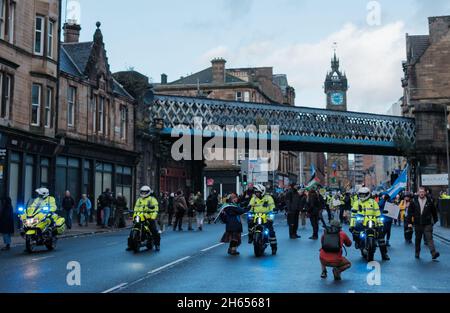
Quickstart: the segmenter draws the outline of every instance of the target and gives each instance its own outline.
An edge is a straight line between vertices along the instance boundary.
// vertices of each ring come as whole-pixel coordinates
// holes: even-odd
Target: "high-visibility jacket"
[[[44,199],[39,197],[34,199],[31,205],[29,207],[28,205],[28,210],[34,210],[36,214],[37,212],[42,210],[47,207],[48,207],[49,211],[49,213],[55,213],[57,210],[56,201],[54,197],[50,196],[49,196]]]
[[[148,219],[156,220],[159,211],[159,207],[157,199],[151,196],[144,198],[139,198],[136,203],[134,209],[135,213],[143,212]]]
[[[255,213],[268,213],[274,210],[275,208],[275,204],[274,200],[271,195],[266,195],[261,198],[261,199],[255,196],[257,195],[253,195],[252,199],[251,199],[249,204],[250,206],[250,212]]]
[[[357,212],[356,213],[352,212],[352,217],[350,227],[354,227],[356,223],[356,215],[362,215],[364,216],[364,220],[363,225],[366,226],[369,219],[367,217],[372,216],[376,218],[376,221],[377,227],[381,227],[384,225],[380,218],[381,218],[381,214],[379,206],[377,202],[373,199],[369,199],[364,201],[358,200],[358,201],[354,203],[353,210]]]

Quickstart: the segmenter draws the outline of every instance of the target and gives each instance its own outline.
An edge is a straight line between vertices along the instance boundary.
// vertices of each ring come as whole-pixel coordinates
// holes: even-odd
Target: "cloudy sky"
[[[450,0],[405,0],[389,1],[347,0],[343,1],[323,0],[130,0],[79,0],[79,15],[71,4],[66,14],[79,16],[82,27],[81,41],[92,40],[96,21],[102,21],[101,26],[112,71],[120,71],[131,67],[159,82],[161,73],[166,73],[172,81],[210,66],[210,59],[221,56],[227,60],[227,67],[247,67],[272,66],[275,73],[286,73],[291,84],[296,90],[296,105],[321,108],[325,106],[323,87],[325,75],[330,66],[333,45],[336,41],[341,64],[349,79],[349,110],[378,113],[386,113],[391,105],[402,96],[401,82],[402,72],[401,63],[405,56],[405,34],[428,34],[428,16],[450,15]]]

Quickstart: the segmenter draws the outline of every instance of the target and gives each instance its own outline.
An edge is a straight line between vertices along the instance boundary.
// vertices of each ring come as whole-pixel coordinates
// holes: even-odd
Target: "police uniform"
[[[273,198],[269,195],[264,195],[261,199],[254,195],[251,199],[249,204],[251,213],[263,213],[267,214],[271,212],[275,209],[275,203]],[[276,234],[273,227],[273,220],[268,220],[266,225],[269,230],[269,242],[271,246],[273,252],[276,252],[277,248],[277,243]],[[254,222],[252,218],[248,221],[249,233],[249,242],[253,241],[253,235],[252,230],[254,226]]]
[[[145,198],[139,198],[135,204],[134,211],[138,213],[144,213],[147,222],[150,230],[152,234],[155,246],[160,247],[160,235],[156,225],[156,220],[158,216],[159,208],[158,201],[153,196],[149,196]]]

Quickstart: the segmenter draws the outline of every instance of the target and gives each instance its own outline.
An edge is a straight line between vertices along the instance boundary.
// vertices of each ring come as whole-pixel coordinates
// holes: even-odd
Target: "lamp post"
[[[160,153],[161,136],[161,132],[164,127],[164,123],[163,119],[159,118],[154,118],[153,122],[153,126],[155,137],[154,143],[155,145],[154,154],[155,152],[156,166],[156,195],[158,199],[159,199],[161,191],[160,181],[161,169],[160,161],[161,157]]]

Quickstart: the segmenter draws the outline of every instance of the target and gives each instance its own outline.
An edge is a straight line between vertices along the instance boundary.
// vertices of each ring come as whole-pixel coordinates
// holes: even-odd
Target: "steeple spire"
[[[334,54],[333,58],[331,62],[331,66],[333,71],[336,72],[340,71],[339,70],[339,58],[338,60],[336,52],[337,50],[337,44],[335,41],[333,45]]]

